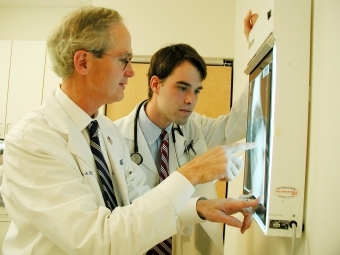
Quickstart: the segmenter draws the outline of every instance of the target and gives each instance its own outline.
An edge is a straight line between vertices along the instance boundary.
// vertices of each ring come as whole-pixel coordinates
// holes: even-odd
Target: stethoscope
[[[143,162],[143,158],[141,154],[138,151],[137,131],[138,119],[141,107],[142,107],[147,100],[147,99],[142,102],[141,102],[137,108],[134,120],[134,151],[130,156],[131,160],[137,164],[138,165],[139,165]],[[174,127],[175,123],[171,129],[172,135],[172,139],[174,144],[176,143],[175,132],[176,129],[180,135],[184,137],[184,135],[179,125],[176,124],[176,127]],[[196,154],[196,153],[193,147],[193,141],[191,141],[188,146],[185,146],[185,150],[184,152],[188,154],[188,153],[190,149]],[[175,145],[175,150],[177,161],[178,161],[176,146]],[[178,163],[180,166],[179,161]]]

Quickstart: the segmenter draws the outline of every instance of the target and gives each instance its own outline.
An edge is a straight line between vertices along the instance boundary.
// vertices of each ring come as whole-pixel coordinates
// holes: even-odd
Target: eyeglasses
[[[132,57],[132,55],[130,54],[123,56],[118,59],[119,63],[120,61],[123,67],[123,71],[124,71],[129,63],[131,63]],[[115,59],[116,57],[112,55],[107,53],[104,53],[94,50],[89,51],[94,54],[97,58],[101,58],[103,55],[107,55]]]
[[[131,63],[131,57],[130,59],[124,58],[122,58],[118,60],[122,63],[123,67],[123,71],[124,71],[129,63]]]
[[[121,62],[121,63],[123,67],[123,71],[124,71],[129,63],[131,63],[132,57],[132,55],[130,54],[126,55],[125,55],[119,58],[118,61]],[[113,58],[117,58],[116,57],[112,55],[107,53],[103,53],[103,55],[107,55]]]

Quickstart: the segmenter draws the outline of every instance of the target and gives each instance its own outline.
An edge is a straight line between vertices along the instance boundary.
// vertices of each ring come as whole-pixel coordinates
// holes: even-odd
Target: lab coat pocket
[[[190,161],[189,155],[185,150],[183,146],[183,150],[182,148],[181,153],[179,153],[178,158],[179,167],[183,166],[185,164],[189,161]]]
[[[126,195],[129,199],[131,202],[145,193],[150,190],[149,186],[145,185],[144,185],[146,178],[144,173],[136,164],[132,163],[131,167],[127,169],[124,173],[125,177],[125,189]],[[124,202],[124,197],[123,200]]]
[[[125,172],[125,176],[127,184],[128,183],[130,183],[134,182],[134,181],[136,177],[136,173],[135,173],[131,171],[127,172]]]

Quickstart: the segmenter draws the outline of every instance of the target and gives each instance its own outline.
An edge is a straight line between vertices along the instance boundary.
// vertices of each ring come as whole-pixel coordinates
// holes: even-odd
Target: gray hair
[[[99,58],[109,49],[113,46],[114,42],[111,36],[110,31],[111,26],[118,23],[122,23],[122,18],[118,12],[112,9],[90,6],[85,6],[65,16],[61,23],[52,32],[47,42],[47,46],[52,63],[52,68],[57,75],[62,78],[68,78],[74,73],[74,66],[73,57],[75,52],[79,50],[84,50],[92,52],[95,56]]]

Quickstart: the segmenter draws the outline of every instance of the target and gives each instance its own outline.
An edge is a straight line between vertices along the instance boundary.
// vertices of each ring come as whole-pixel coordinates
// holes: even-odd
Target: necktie
[[[169,175],[168,161],[169,157],[169,136],[166,130],[163,130],[161,134],[162,141],[160,149],[161,161],[159,172],[159,176],[160,182],[161,182],[166,179]],[[154,255],[171,255],[172,253],[172,239],[171,237],[158,244],[154,247]]]
[[[101,150],[99,138],[98,133],[98,122],[94,119],[88,126],[90,137],[90,146],[99,175],[102,187],[102,193],[106,207],[112,211],[117,205],[116,196],[115,198],[112,182],[110,175],[109,170]]]
[[[161,182],[166,179],[169,175],[168,165],[169,153],[168,155],[169,141],[169,136],[166,130],[163,130],[161,134],[162,143],[161,144],[160,151],[161,159],[159,173],[159,182]]]

